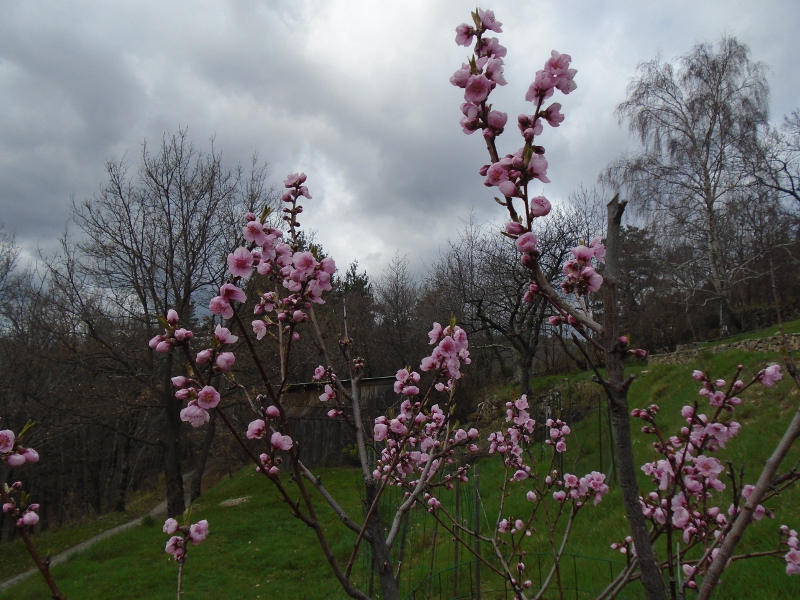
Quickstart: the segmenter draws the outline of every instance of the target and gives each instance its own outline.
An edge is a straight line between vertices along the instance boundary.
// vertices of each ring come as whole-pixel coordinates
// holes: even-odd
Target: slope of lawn
[[[190,549],[184,572],[184,598],[342,598],[337,581],[332,577],[311,531],[290,515],[270,484],[250,468],[245,468],[204,495],[192,508],[191,522],[206,518],[210,524],[210,536],[200,545]],[[63,595],[74,600],[115,599],[166,599],[175,597],[177,566],[164,549],[168,536],[161,531],[162,523],[147,519],[145,524],[98,543],[66,563],[52,569]],[[358,471],[351,469],[321,469],[323,480],[329,480],[350,510],[358,505]],[[38,575],[32,577],[3,594],[0,598],[37,599],[49,597],[47,588]],[[339,560],[346,561],[355,536],[344,533],[333,538],[333,549]],[[327,528],[334,528],[336,519],[325,511],[323,522]]]
[[[204,518],[210,522],[211,534],[203,544],[191,548],[184,575],[184,598],[300,598],[310,600],[346,597],[321,555],[314,534],[291,516],[269,484],[247,467],[202,496],[193,509],[192,522]],[[168,537],[161,532],[161,523],[149,523],[100,543],[53,571],[66,597],[73,599],[175,598],[176,565],[162,549]],[[697,400],[698,384],[690,378],[693,368],[706,369],[713,377],[732,378],[737,364],[745,364],[743,378],[780,359],[777,355],[736,352],[702,354],[692,365],[633,365],[630,370],[637,378],[630,393],[630,408],[660,404],[659,425],[670,434],[684,424],[679,408]],[[580,558],[565,563],[563,578],[566,586],[599,592],[626,559],[608,546],[627,535],[618,487],[611,483],[612,490],[599,506],[582,508],[566,551]],[[741,433],[717,456],[745,469],[745,482],[754,483],[762,466],[782,434],[800,399],[794,384],[785,379],[772,389],[757,385],[746,392],[735,417],[743,426]],[[728,570],[714,598],[776,599],[800,597],[800,578],[785,576],[783,558],[762,558],[738,562]],[[451,537],[420,510],[411,515],[400,580],[406,593],[432,570],[436,573],[454,564]],[[562,470],[580,475],[606,465],[605,472],[611,476],[606,404],[602,401],[573,426]],[[800,530],[800,488],[790,488],[769,505],[777,517],[760,521],[749,529],[738,549],[739,553],[767,551],[775,548],[781,522]],[[360,514],[359,488],[360,474],[356,469],[321,469],[322,479],[354,517]],[[484,524],[494,523],[498,502],[496,491],[504,475],[500,462],[489,457],[478,464]],[[535,379],[534,396],[559,384],[565,396],[584,394],[592,375],[581,373]],[[355,536],[341,526],[329,510],[320,510],[324,526],[330,529],[334,553],[340,561],[346,562]],[[539,567],[546,571],[550,563],[534,554],[551,552],[542,526],[532,538],[528,577],[536,581]],[[45,586],[36,575],[0,597],[26,600],[50,597]],[[453,573],[446,571],[433,579],[430,588],[424,583],[415,598],[424,598],[429,588],[432,598],[454,597]],[[634,423],[637,464],[655,459],[651,437],[642,434]],[[526,505],[523,486],[507,502],[503,515],[524,516]],[[474,572],[461,570],[458,593],[468,598]],[[362,555],[353,570],[366,588],[369,570],[369,561]],[[800,462],[800,448],[794,448],[782,466],[782,473]],[[642,598],[637,583],[623,591],[623,598]],[[484,566],[482,588],[487,590],[497,586]],[[652,482],[641,472],[639,484],[645,490],[652,489]],[[453,511],[453,497],[440,495],[446,509]],[[219,503],[236,498],[248,498],[239,504],[224,506]],[[716,503],[725,509],[730,503],[730,494]],[[502,598],[504,594],[484,593],[482,598]],[[510,399],[512,391],[500,390],[498,396]],[[568,597],[590,598],[574,590]],[[462,548],[459,561],[470,559]],[[387,493],[387,504],[398,498]],[[464,486],[462,494],[469,494],[472,486]],[[598,452],[602,438],[603,456]]]
[[[111,512],[101,515],[88,515],[73,523],[54,529],[50,529],[37,534],[34,538],[36,546],[42,556],[52,556],[64,551],[107,530],[131,521],[145,514],[159,502],[160,496],[153,488],[136,492],[129,501],[124,512]],[[21,539],[17,539],[12,542],[0,546],[2,557],[0,561],[0,582],[10,578],[34,567]]]

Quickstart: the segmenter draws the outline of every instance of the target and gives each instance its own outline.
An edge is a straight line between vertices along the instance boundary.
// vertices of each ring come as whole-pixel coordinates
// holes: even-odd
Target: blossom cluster
[[[181,410],[180,419],[197,428],[209,421],[209,410],[217,407],[220,401],[220,394],[212,385],[203,385],[195,379],[183,376],[172,377],[172,385],[176,388],[175,397],[180,400],[188,400],[187,406]],[[233,352],[227,351],[220,351],[223,346],[233,344],[238,341],[238,336],[233,335],[227,328],[218,325],[215,330],[211,346],[198,352],[195,357],[195,363],[201,365],[210,364],[210,374],[229,372],[235,362],[235,356]]]
[[[530,231],[530,221],[542,210],[532,201],[528,206],[526,184],[535,179],[548,184],[545,148],[533,144],[534,137],[542,133],[545,120],[551,127],[558,127],[565,118],[561,111],[562,105],[556,102],[542,110],[543,101],[553,96],[555,89],[567,95],[576,89],[574,78],[577,70],[570,68],[571,57],[553,50],[543,69],[537,71],[525,97],[535,105],[533,114],[520,114],[517,120],[519,129],[525,142],[524,146],[512,154],[508,154],[481,168],[480,174],[485,177],[485,185],[497,188],[506,199],[522,197],[526,205],[526,228]],[[507,52],[495,37],[484,37],[487,31],[502,32],[501,24],[495,20],[492,12],[478,9],[473,15],[474,26],[463,24],[456,28],[456,44],[469,46],[476,37],[473,55],[450,79],[451,84],[464,90],[464,102],[461,106],[462,118],[460,123],[464,132],[470,134],[480,129],[487,140],[492,140],[503,132],[508,119],[507,114],[493,109],[486,101],[496,86],[507,84],[503,75],[503,59]],[[546,204],[545,215],[549,210],[549,203],[544,197],[540,197]]]
[[[261,439],[265,438],[271,429],[269,453],[262,453],[259,458],[261,465],[257,470],[264,470],[268,475],[275,476],[278,474],[278,468],[281,463],[281,459],[276,457],[276,452],[279,450],[288,451],[293,447],[294,443],[291,437],[283,434],[277,430],[277,420],[280,416],[280,411],[275,405],[271,405],[263,409],[263,413],[264,419],[257,419],[249,423],[246,435],[248,439]]]
[[[12,430],[0,430],[0,460],[5,461],[9,466],[14,467],[20,466],[26,463],[36,463],[39,459],[38,452],[32,448],[22,446]]]
[[[781,525],[780,530],[783,544],[789,549],[784,557],[786,562],[786,573],[789,575],[800,575],[800,550],[798,542],[798,534],[796,530],[790,529],[785,525]]]
[[[175,346],[187,343],[193,338],[193,332],[179,326],[179,314],[173,309],[169,309],[163,323],[165,330],[164,334],[154,336],[149,342],[149,346],[156,351],[162,353],[167,353]]]
[[[421,360],[420,369],[425,372],[431,371],[446,378],[448,383],[439,382],[435,385],[438,391],[449,389],[453,382],[461,377],[460,369],[462,364],[470,364],[471,360],[469,356],[467,334],[462,328],[456,325],[449,325],[444,328],[436,321],[429,335],[430,345],[436,345],[430,356]]]
[[[207,520],[201,520],[196,523],[189,526],[181,527],[174,518],[168,518],[165,522],[163,528],[163,532],[171,536],[166,545],[165,552],[173,555],[175,561],[184,562],[188,551],[188,543],[190,542],[194,545],[199,545],[207,536],[209,532],[209,526]]]
[[[687,587],[696,587],[695,577],[702,574],[718,552],[717,545],[725,535],[754,489],[753,485],[743,485],[737,498],[726,509],[713,503],[714,494],[724,491],[728,485],[719,478],[727,471],[724,464],[712,454],[726,447],[727,443],[739,433],[741,425],[727,417],[741,404],[740,393],[757,382],[769,387],[782,378],[779,365],[772,365],[761,371],[747,384],[739,378],[743,367],[739,365],[735,379],[729,383],[723,379],[713,379],[701,370],[694,370],[692,378],[702,384],[698,395],[707,401],[711,414],[701,413],[699,400],[692,406],[684,406],[680,412],[686,423],[677,435],[666,437],[659,428],[655,420],[660,408],[654,404],[645,409],[633,409],[632,416],[646,422],[641,431],[658,437],[652,445],[661,458],[644,464],[641,469],[653,480],[656,490],[642,496],[641,501],[643,513],[656,529],[667,527],[681,532],[686,549],[699,544],[708,551],[702,564],[685,562],[682,566],[687,578]],[[756,520],[774,516],[761,503],[754,507],[752,518]],[[623,551],[630,544],[614,544],[613,548]],[[787,555],[787,563],[791,563],[796,554]],[[736,482],[734,474],[730,473],[734,486]],[[794,567],[787,567],[787,572],[794,571]]]
[[[389,484],[412,487],[420,483],[420,476],[428,488],[440,485],[450,488],[454,479],[466,480],[466,467],[460,467],[435,484],[432,483],[433,477],[444,464],[452,462],[452,456],[456,448],[463,446],[474,452],[478,449],[474,442],[479,434],[477,429],[450,429],[449,414],[436,403],[428,408],[428,395],[421,399],[418,385],[421,377],[418,372],[400,368],[395,375],[394,392],[404,398],[397,414],[392,417],[381,415],[375,419],[373,434],[374,441],[385,443],[373,474],[375,478],[386,479]],[[453,324],[444,328],[436,322],[429,334],[430,345],[436,345],[430,356],[422,359],[420,370],[432,372],[436,378],[433,389],[452,394],[455,383],[461,376],[460,366],[470,363],[467,334],[463,329]],[[427,491],[425,499],[431,510],[438,508],[441,503]],[[408,477],[416,472],[418,478]]]
[[[17,527],[32,526],[36,525],[39,521],[39,515],[40,505],[36,503],[27,503],[27,497],[25,493],[19,494],[22,487],[22,482],[18,481],[10,485],[3,483],[3,499],[2,512],[15,521]],[[14,496],[20,495],[19,499]]]
[[[605,249],[600,237],[595,237],[588,246],[580,245],[570,251],[574,258],[565,262],[562,268],[566,278],[561,284],[562,289],[566,294],[574,293],[579,296],[598,291],[602,284],[603,278],[591,264],[592,259],[600,263],[605,263]]]
[[[478,449],[474,442],[480,433],[474,427],[467,430],[459,428],[452,432],[448,426],[449,417],[437,403],[426,410],[425,403],[408,398],[401,403],[399,413],[392,418],[382,415],[375,419],[373,437],[376,442],[385,442],[373,475],[376,479],[386,479],[390,484],[415,486],[419,480],[408,481],[408,476],[414,473],[424,475],[429,482],[442,464],[442,459],[447,463],[457,447],[464,446],[474,452]],[[461,467],[454,474],[446,475],[443,482],[447,488],[451,480],[458,478],[466,481],[466,469]],[[436,507],[435,502],[429,502],[431,506]]]
[[[247,302],[248,298],[240,282],[257,274],[279,283],[286,292],[285,296],[273,291],[259,293],[253,311],[258,318],[252,321],[251,326],[257,340],[261,340],[274,327],[279,327],[293,339],[299,339],[298,325],[308,320],[308,309],[314,304],[324,304],[323,293],[332,290],[331,279],[336,269],[335,262],[329,257],[318,258],[314,252],[298,248],[295,228],[300,225],[296,218],[302,211],[299,198],[312,198],[305,184],[306,174],[290,174],[284,182],[286,190],[282,196],[284,219],[292,233],[290,243],[283,242],[284,232],[266,225],[267,211],[259,218],[251,211],[246,214],[242,234],[247,245],[237,248],[227,256],[228,271],[233,279],[220,286],[218,295],[209,300],[209,312],[223,319],[233,319],[236,305]],[[230,372],[235,363],[235,353],[222,348],[237,342],[239,338],[222,325],[218,325],[209,346],[194,354],[189,377],[179,376],[172,379],[177,399],[189,402],[181,411],[181,419],[198,428],[209,420],[208,410],[216,407],[220,400],[219,392],[207,383],[213,374]],[[150,339],[150,347],[159,352],[168,352],[177,347],[184,347],[187,352],[194,337],[193,332],[179,326],[179,314],[171,308],[162,322],[165,332]],[[286,450],[291,447],[291,440],[285,435],[276,440],[279,448]],[[206,378],[198,375],[199,365],[207,365]]]

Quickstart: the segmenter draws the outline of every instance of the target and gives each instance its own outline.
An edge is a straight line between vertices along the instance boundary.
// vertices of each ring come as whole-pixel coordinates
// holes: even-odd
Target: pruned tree
[[[720,303],[720,333],[726,334],[738,321],[731,305],[731,293],[738,265],[724,247],[730,228],[730,220],[746,206],[748,211],[759,210],[754,203],[771,201],[760,194],[751,194],[739,168],[744,152],[753,146],[759,127],[767,121],[769,91],[762,64],[751,61],[748,47],[732,37],[723,37],[717,45],[699,44],[673,64],[657,59],[639,64],[637,74],[628,86],[628,98],[617,107],[618,115],[640,139],[641,152],[618,159],[607,168],[603,179],[613,185],[627,187],[627,195],[639,208],[650,211],[652,222],[660,225],[659,235],[669,237],[679,236],[693,245],[697,253],[697,266],[703,270],[713,301]]]
[[[498,235],[471,216],[465,223],[457,240],[448,242],[449,246],[429,273],[429,286],[440,289],[451,305],[451,309],[466,326],[470,334],[483,334],[488,341],[498,337],[514,357],[516,376],[523,394],[529,394],[533,364],[545,333],[547,319],[552,313],[547,302],[540,296],[526,297],[530,281],[529,271],[520,263],[518,251],[511,239]],[[552,282],[559,278],[563,264],[570,256],[570,249],[591,237],[603,223],[594,223],[590,212],[568,208],[554,211],[542,224],[537,223],[536,233],[544,253],[538,258],[544,274]],[[577,193],[572,200],[582,202],[587,198]]]

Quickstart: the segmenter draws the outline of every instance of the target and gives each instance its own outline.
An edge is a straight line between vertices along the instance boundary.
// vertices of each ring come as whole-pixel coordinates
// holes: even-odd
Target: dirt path
[[[50,558],[50,568],[65,562],[75,555],[87,549],[96,543],[133,528],[139,525],[145,517],[143,516],[100,533]],[[15,585],[32,575],[40,573],[37,568],[33,568],[12,578],[0,583],[0,592],[4,592]],[[167,502],[165,499],[146,514],[157,521],[166,517],[167,513]],[[189,504],[189,493],[187,489],[186,496],[187,507]],[[191,473],[184,476],[184,481],[191,477]]]

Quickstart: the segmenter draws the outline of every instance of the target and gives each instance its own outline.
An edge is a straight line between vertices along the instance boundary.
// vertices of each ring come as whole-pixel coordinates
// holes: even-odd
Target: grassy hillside
[[[248,467],[205,494],[193,508],[192,520],[208,519],[212,533],[204,543],[191,549],[185,572],[185,598],[297,598],[319,600],[345,597],[321,556],[312,533],[290,516],[267,482]],[[101,543],[53,571],[66,596],[73,599],[174,598],[176,566],[162,549],[168,537],[161,532],[161,523],[150,523]],[[638,377],[631,390],[630,407],[643,407],[655,402],[660,404],[659,423],[672,432],[683,424],[679,409],[697,398],[698,385],[690,377],[693,368],[703,368],[716,377],[731,378],[738,363],[746,365],[745,376],[780,358],[775,355],[738,352],[706,353],[693,365],[636,365],[630,370]],[[773,388],[755,387],[745,394],[735,417],[744,427],[721,457],[745,468],[745,480],[753,482],[800,401],[797,389],[786,379]],[[589,373],[535,379],[535,394],[560,385],[565,401],[589,410],[582,421],[574,426],[563,470],[580,474],[605,466],[610,475],[610,456],[605,402],[585,399],[590,377]],[[715,598],[800,598],[800,578],[785,576],[783,559],[768,558],[739,562],[727,572]],[[612,491],[598,507],[587,507],[578,520],[567,551],[577,555],[615,561],[625,560],[608,545],[626,535],[619,491],[612,485]],[[412,519],[401,579],[407,588],[429,571],[433,536],[439,536],[434,571],[453,564],[445,534],[420,512]],[[800,488],[793,488],[771,505],[778,517],[754,524],[739,547],[744,553],[773,549],[781,522],[800,530]],[[359,514],[359,472],[349,469],[320,470],[324,480],[353,515]],[[583,559],[569,565],[580,587],[600,590],[614,565]],[[496,509],[495,491],[503,474],[498,461],[489,459],[478,463],[484,508],[490,517]],[[334,552],[345,562],[354,538],[325,510],[325,526],[341,533],[335,534]],[[29,599],[48,597],[46,587],[35,576],[0,598]],[[634,431],[638,464],[654,459],[650,437]],[[785,471],[800,462],[800,448],[795,447],[783,466]],[[512,497],[506,511],[519,514],[524,510],[524,500]],[[355,571],[365,581],[370,566],[364,558],[358,562]],[[532,539],[533,551],[549,549],[544,539]],[[625,591],[625,598],[641,598],[635,585]],[[646,490],[651,484],[642,473],[639,484]],[[237,504],[225,501],[246,498]]]

